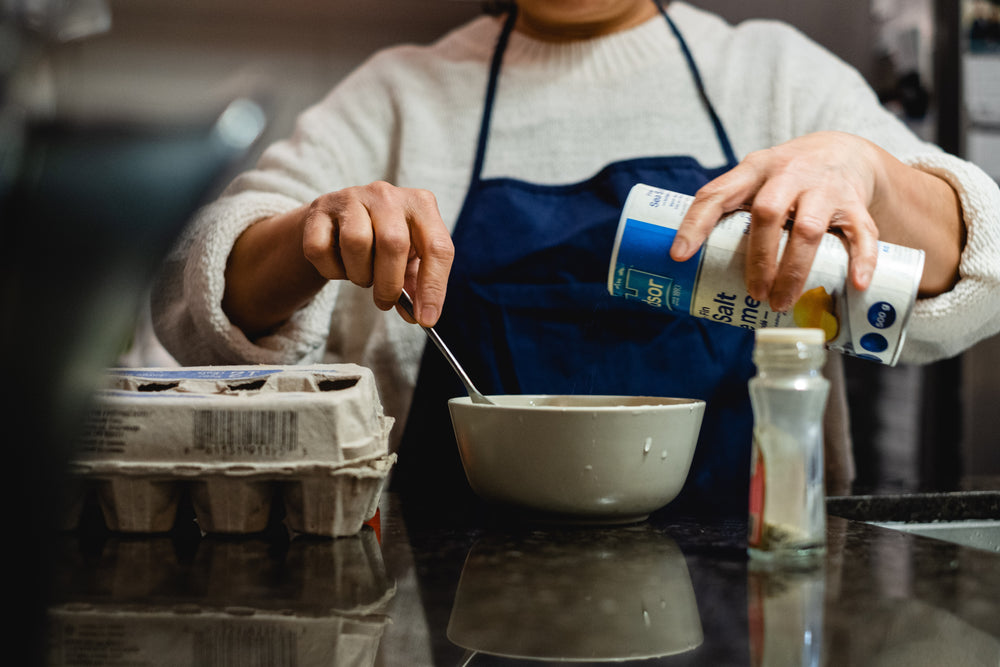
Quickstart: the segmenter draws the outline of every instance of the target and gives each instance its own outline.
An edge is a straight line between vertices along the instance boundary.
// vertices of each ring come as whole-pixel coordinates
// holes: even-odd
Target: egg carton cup
[[[111,531],[129,533],[160,533],[170,531],[176,523],[182,498],[188,493],[200,529],[207,534],[246,534],[260,532],[268,528],[274,500],[283,501],[286,525],[293,532],[326,537],[353,535],[375,514],[388,474],[396,460],[396,454],[387,455],[349,465],[333,466],[314,465],[251,470],[244,466],[213,469],[208,466],[120,466],[113,472],[106,466],[98,468],[78,464],[71,467],[71,475],[78,480],[71,508],[67,513],[63,528],[71,530],[77,527],[89,493],[95,493],[107,528]]]
[[[88,492],[95,490],[108,529],[142,534],[169,531],[174,525],[181,496],[188,492],[203,533],[252,533],[266,529],[274,499],[283,499],[288,527],[294,532],[333,537],[354,534],[373,514],[396,455],[388,453],[388,438],[394,420],[384,414],[371,371],[354,363],[298,367],[256,366],[167,369],[114,369],[108,372],[106,387],[97,393],[70,469],[71,501],[65,515],[64,528],[77,526]]]

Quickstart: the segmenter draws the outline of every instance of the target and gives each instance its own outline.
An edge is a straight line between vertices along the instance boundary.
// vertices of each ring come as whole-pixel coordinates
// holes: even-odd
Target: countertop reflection
[[[594,531],[539,530],[525,534],[491,533],[479,538],[470,550],[461,572],[446,634],[449,640],[471,652],[543,660],[596,660],[617,661],[673,655],[694,649],[704,641],[694,592],[683,554],[669,535],[645,523],[632,527]]]
[[[745,520],[700,520],[657,513],[641,524],[610,527],[543,525],[514,520],[474,503],[434,509],[403,502],[396,493],[385,493],[377,521],[356,536],[331,540],[294,538],[278,528],[248,538],[203,537],[189,526],[161,536],[131,537],[98,530],[63,534],[56,575],[57,602],[51,607],[50,665],[271,665],[328,666],[510,665],[555,662],[661,665],[1000,665],[1000,555],[836,517],[829,517],[827,560],[813,571],[761,572],[746,561]]]

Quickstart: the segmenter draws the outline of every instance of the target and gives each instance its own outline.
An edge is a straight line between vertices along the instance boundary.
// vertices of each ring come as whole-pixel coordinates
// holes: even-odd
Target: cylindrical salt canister
[[[610,262],[608,289],[612,295],[643,301],[652,307],[677,312],[751,330],[773,327],[807,327],[823,329],[828,349],[894,366],[903,346],[909,317],[914,305],[924,262],[924,251],[878,241],[878,260],[869,288],[860,292],[847,281],[848,255],[843,239],[833,233],[826,233],[819,247],[802,295],[788,312],[775,311],[748,294],[745,283],[745,261],[751,218],[749,211],[736,211],[722,218],[697,253],[686,262],[675,262],[668,256],[675,234],[694,198],[690,196],[639,183],[632,188],[623,209]],[[785,229],[779,245],[779,262],[789,235]]]

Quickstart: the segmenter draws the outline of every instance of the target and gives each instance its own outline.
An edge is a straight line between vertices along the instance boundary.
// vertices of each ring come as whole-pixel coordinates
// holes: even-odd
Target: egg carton
[[[351,363],[308,366],[250,366],[124,369],[110,369],[83,426],[79,446],[69,468],[71,499],[65,515],[65,528],[76,527],[89,494],[96,493],[108,530],[135,533],[167,532],[174,526],[181,497],[188,494],[200,528],[207,533],[252,533],[266,529],[274,500],[282,500],[288,527],[295,532],[332,537],[355,534],[373,514],[396,455],[388,453],[388,437],[394,420],[384,414],[371,370]]]
[[[273,544],[260,540],[201,540],[192,558],[179,558],[174,542],[167,537],[109,538],[98,555],[80,554],[71,544],[59,551],[64,561],[56,587],[59,601],[49,609],[47,665],[67,667],[102,664],[182,665],[207,664],[266,664],[311,666],[373,665],[388,619],[387,610],[397,588],[386,572],[374,531],[366,528],[356,535],[334,540],[291,540],[287,552],[277,553]]]

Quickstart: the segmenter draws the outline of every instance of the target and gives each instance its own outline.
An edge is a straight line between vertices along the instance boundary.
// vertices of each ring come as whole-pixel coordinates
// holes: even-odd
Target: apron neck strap
[[[517,4],[512,4],[495,47],[492,59],[477,146],[476,155],[473,167],[472,178],[473,182],[479,182],[485,157],[485,152],[498,80],[503,57],[509,38],[517,19]]]
[[[665,19],[678,42],[688,65],[697,89],[713,123],[719,143],[725,155],[727,164],[734,167],[738,162],[729,140],[728,135],[707,94],[698,68],[685,40],[676,25],[669,16],[660,0],[654,0],[661,14]]]

